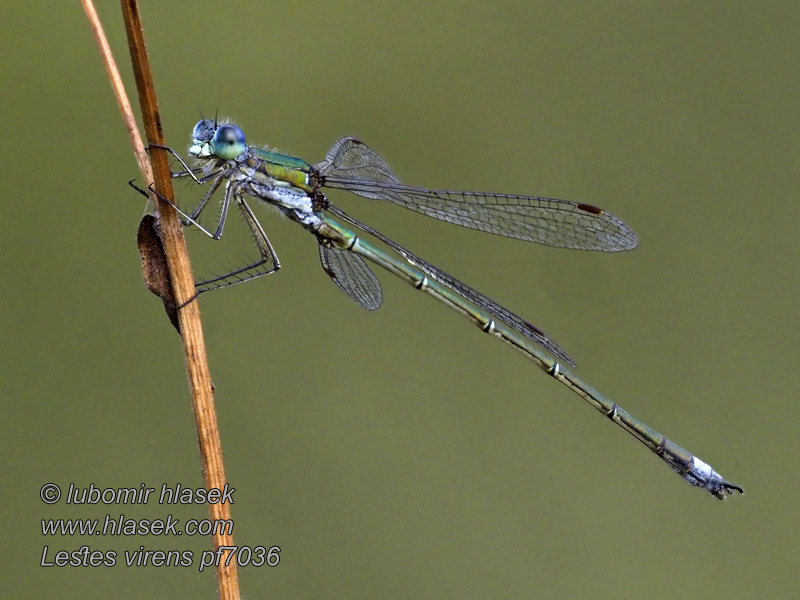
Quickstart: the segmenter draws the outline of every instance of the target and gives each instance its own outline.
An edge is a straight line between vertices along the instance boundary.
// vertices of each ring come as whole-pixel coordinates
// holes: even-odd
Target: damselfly
[[[501,338],[649,448],[690,484],[704,488],[719,499],[743,489],[725,480],[712,467],[640,421],[562,366],[561,362],[575,363],[541,330],[488,297],[422,259],[373,228],[352,217],[331,203],[322,191],[323,187],[343,189],[366,198],[386,200],[436,219],[497,235],[559,247],[613,252],[633,249],[639,241],[633,231],[618,218],[592,205],[539,197],[489,193],[432,190],[402,184],[385,162],[361,141],[348,136],[336,142],[323,161],[313,165],[299,158],[249,146],[241,129],[235,125],[203,119],[194,127],[189,155],[198,160],[198,168],[190,168],[178,154],[166,147],[185,167],[173,177],[188,177],[211,186],[191,215],[180,211],[188,224],[196,225],[215,240],[221,237],[230,205],[235,204],[241,212],[261,254],[258,260],[236,271],[197,283],[197,293],[256,278],[274,272],[281,266],[272,245],[247,202],[250,196],[271,205],[316,237],[322,266],[335,283],[362,307],[373,311],[381,305],[382,293],[377,278],[363,259],[378,265],[474,321],[485,332]],[[219,222],[214,233],[204,228],[197,220],[212,196],[225,183]],[[331,216],[383,242],[394,254],[381,250],[335,220]]]

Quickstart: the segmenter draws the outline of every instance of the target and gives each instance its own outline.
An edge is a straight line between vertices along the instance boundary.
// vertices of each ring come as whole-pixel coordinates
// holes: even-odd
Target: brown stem
[[[224,472],[220,439],[213,399],[213,391],[197,301],[188,304],[178,311],[186,367],[195,415],[204,476],[207,489],[223,489],[227,483]],[[151,166],[136,127],[134,117],[101,25],[91,0],[81,0],[99,47],[122,113],[145,183],[154,182],[158,194],[171,201],[173,197],[170,169],[166,151],[153,149]],[[136,0],[121,0],[123,14],[147,138],[151,144],[164,145],[154,86],[147,56],[138,8]],[[178,216],[172,207],[156,195],[153,199],[159,215],[159,231],[166,256],[173,293],[179,306],[194,296],[194,281],[187,251]],[[239,590],[235,560],[225,561],[228,557],[226,551],[216,570],[221,600],[239,600]],[[211,520],[231,520],[229,503],[209,504]],[[232,534],[226,532],[214,535],[214,547],[233,546]]]

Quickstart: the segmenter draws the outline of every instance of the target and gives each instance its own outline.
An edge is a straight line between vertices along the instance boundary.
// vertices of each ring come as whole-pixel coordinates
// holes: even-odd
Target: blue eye
[[[217,128],[217,125],[215,121],[207,119],[203,119],[196,124],[192,132],[192,139],[197,144],[201,144],[209,142],[212,138]]]
[[[246,149],[246,142],[244,133],[240,128],[234,125],[226,124],[218,127],[211,140],[210,145],[214,155],[225,160],[231,160],[236,158],[242,154]],[[195,129],[199,127],[199,122]]]

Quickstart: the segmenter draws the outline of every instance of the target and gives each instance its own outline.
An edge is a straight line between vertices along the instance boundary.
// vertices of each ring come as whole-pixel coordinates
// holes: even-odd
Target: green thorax
[[[308,182],[309,175],[313,166],[300,158],[260,149],[251,148],[253,158],[248,160],[259,160],[257,168],[271,178],[288,183],[309,193],[313,191]]]

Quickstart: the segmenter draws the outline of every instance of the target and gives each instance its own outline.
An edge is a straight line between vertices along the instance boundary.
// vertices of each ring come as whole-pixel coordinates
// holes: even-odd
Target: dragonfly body
[[[420,258],[376,230],[354,218],[329,202],[321,189],[325,187],[345,189],[368,199],[383,199],[441,220],[498,235],[563,247],[609,251],[628,250],[638,243],[636,236],[621,220],[594,206],[561,200],[524,196],[429,190],[401,184],[382,159],[357,139],[343,138],[332,147],[325,160],[313,166],[299,158],[247,146],[243,132],[236,126],[203,119],[195,127],[189,152],[202,166],[200,178],[178,157],[187,169],[175,176],[190,176],[202,183],[213,183],[195,212],[185,216],[193,224],[215,190],[225,183],[220,224],[212,237],[219,238],[231,201],[239,207],[262,254],[261,261],[229,275],[198,284],[199,291],[248,280],[274,271],[279,265],[271,245],[245,200],[251,196],[271,205],[317,237],[322,265],[337,285],[363,307],[372,310],[380,306],[381,287],[364,260],[376,264],[472,320],[481,330],[504,340],[645,445],[692,485],[702,487],[720,500],[741,488],[725,480],[709,465],[631,415],[564,367],[562,362],[575,364],[544,332],[486,296]],[[366,233],[389,246],[394,253],[384,252],[347,227]]]

